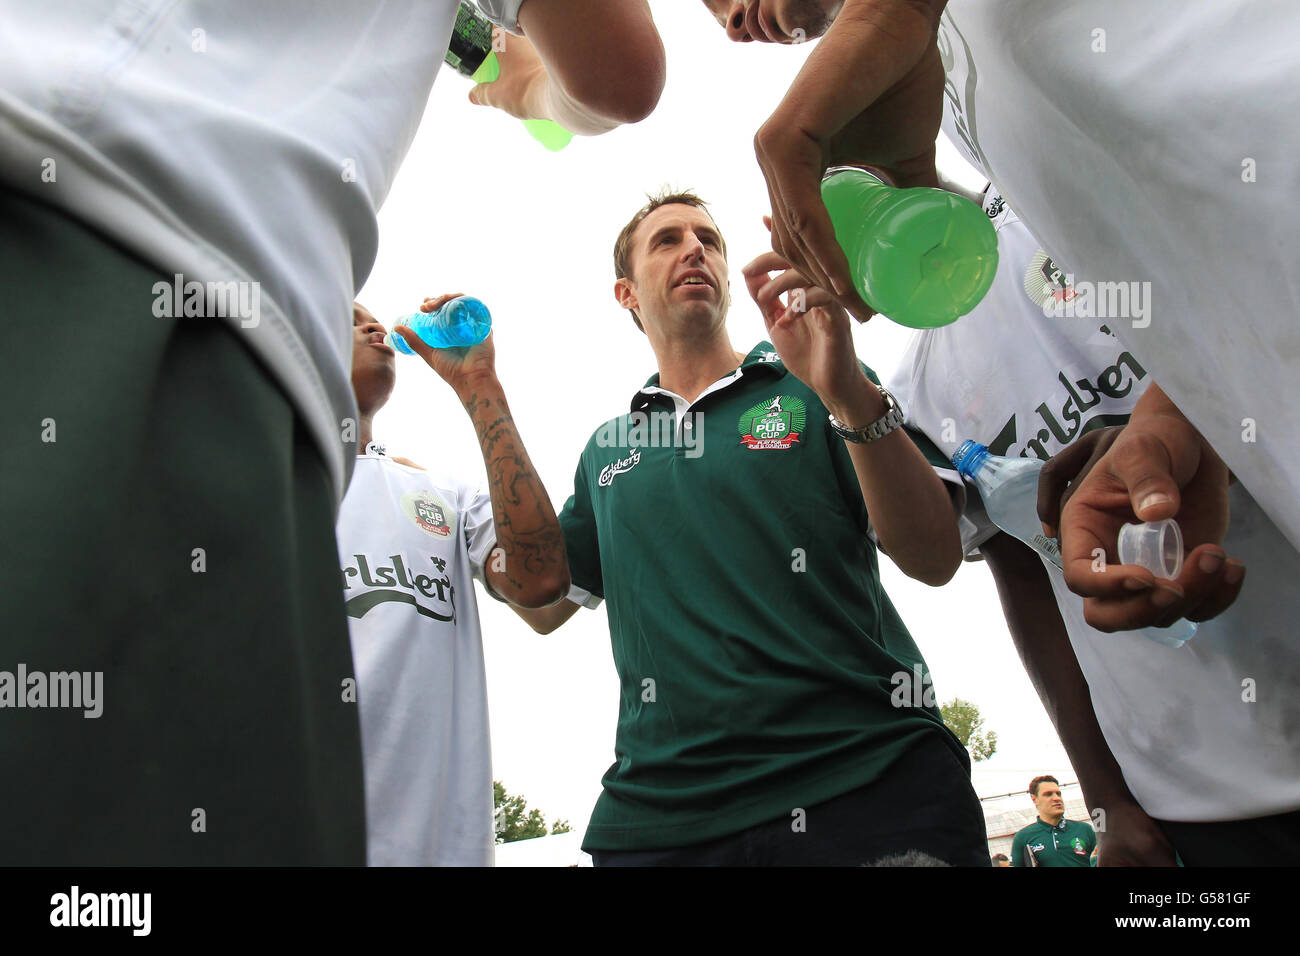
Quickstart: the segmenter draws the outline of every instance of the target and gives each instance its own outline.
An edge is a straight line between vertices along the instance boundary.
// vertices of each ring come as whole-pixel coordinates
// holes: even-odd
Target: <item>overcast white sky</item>
[[[693,188],[706,199],[729,245],[733,303],[728,325],[734,346],[745,352],[764,336],[763,324],[738,272],[744,264],[770,248],[760,217],[767,211],[767,194],[752,151],[752,135],[774,108],[811,48],[730,43],[700,3],[684,0],[651,0],[668,54],[668,83],[656,113],[646,122],[596,138],[578,138],[558,155],[546,152],[509,116],[468,103],[469,81],[444,68],[435,85],[421,128],[380,215],[380,255],[359,299],[385,324],[416,309],[424,296],[456,291],[481,297],[493,312],[498,371],[525,443],[558,511],[569,495],[580,451],[600,423],[626,411],[631,396],[655,369],[652,350],[613,297],[612,246],[617,233],[650,193],[665,185]],[[560,631],[542,638],[480,590],[492,729],[494,776],[546,813],[584,828],[613,754],[618,692],[604,609],[579,611]],[[904,577],[887,559],[881,561],[885,586],[929,663],[940,702],[959,697],[976,702],[999,739],[998,754],[975,770],[976,789],[982,796],[1021,790],[1037,772],[1075,780],[1063,750],[1024,672],[1006,630],[991,577],[982,564],[965,564],[951,583],[938,591]],[[469,420],[451,392],[419,359],[398,356],[398,388],[376,422],[376,439],[425,467],[483,481],[484,467]],[[910,332],[879,317],[854,331],[858,356],[886,379]],[[939,160],[946,174],[982,185],[983,181],[943,142]]]

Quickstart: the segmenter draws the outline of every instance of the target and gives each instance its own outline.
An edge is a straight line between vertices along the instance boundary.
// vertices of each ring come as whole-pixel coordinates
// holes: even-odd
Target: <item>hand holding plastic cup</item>
[[[1118,553],[1121,565],[1137,565],[1145,568],[1158,578],[1172,580],[1179,576],[1183,562],[1183,540],[1180,527],[1173,518],[1153,522],[1127,523],[1122,526],[1118,538]],[[1194,636],[1198,625],[1184,619],[1167,628],[1147,628],[1141,632],[1150,639],[1172,648],[1179,648]]]
[[[1180,576],[1183,560],[1183,540],[1179,526],[1173,518],[1154,522],[1126,523],[1121,527],[1118,538],[1118,554],[1121,565],[1137,565],[1145,568],[1158,578],[1172,580]]]

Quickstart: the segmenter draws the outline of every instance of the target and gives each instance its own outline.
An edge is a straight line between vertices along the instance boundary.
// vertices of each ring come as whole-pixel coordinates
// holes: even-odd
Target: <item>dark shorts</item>
[[[926,734],[888,769],[882,779],[805,810],[802,821],[790,814],[721,839],[687,847],[642,851],[593,850],[592,855],[596,866],[899,866],[940,865],[990,867],[983,813],[970,781],[969,768],[937,734]]]
[[[1182,822],[1156,821],[1177,852],[1182,863],[1187,867],[1220,866],[1300,866],[1300,810],[1290,813],[1259,818],[1217,822]]]
[[[70,672],[81,674],[89,692],[102,673],[99,717],[84,706],[44,707],[0,706],[0,865],[150,865],[365,864],[365,826],[357,705],[343,700],[343,682],[354,677],[333,533],[334,502],[324,463],[284,394],[223,320],[156,318],[152,284],[168,277],[58,211],[0,189],[0,284],[6,347],[0,394],[3,447],[0,474],[0,576],[6,597],[0,637],[0,672],[36,672],[63,683],[62,702],[71,701]]]

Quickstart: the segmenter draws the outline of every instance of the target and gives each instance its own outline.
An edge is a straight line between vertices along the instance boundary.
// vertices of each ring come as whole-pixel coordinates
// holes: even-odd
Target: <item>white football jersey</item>
[[[1300,556],[1240,483],[1231,489],[1232,524],[1224,550],[1245,562],[1249,571],[1240,597],[1226,613],[1201,624],[1195,637],[1179,650],[1160,646],[1136,632],[1102,633],[1085,624],[1082,599],[1068,590],[1058,569],[1044,561],[1073,649],[1089,686],[1098,722],[1133,794],[1151,816],[1176,822],[1239,819],[1300,810],[1300,751],[1294,746],[1300,722],[1300,647],[1293,633],[1300,606],[1294,583],[1300,573]],[[969,437],[1000,455],[1049,458],[1092,428],[1123,423],[1154,375],[1097,319],[1045,316],[1044,303],[1072,296],[1064,265],[1059,267],[993,189],[984,204],[999,234],[999,267],[989,294],[974,311],[947,327],[915,333],[889,385],[903,407],[909,424],[923,432],[947,455]],[[969,487],[961,527],[968,556],[998,531],[983,512],[975,489]]]
[[[493,791],[485,669],[474,579],[483,580],[484,565],[496,541],[490,497],[389,459],[373,443],[359,459],[340,514],[337,531],[342,579],[357,680],[367,801],[368,861],[370,865],[492,865],[494,853]]]
[[[1300,353],[1300,224],[1294,213],[1300,182],[1300,22],[1293,0],[1085,0],[951,0],[941,20],[939,43],[946,72],[945,133],[994,183],[1056,261],[1067,264],[1080,298],[1062,305],[1063,314],[1100,318],[1201,432],[1294,545],[1300,548],[1300,419],[1295,414]]]

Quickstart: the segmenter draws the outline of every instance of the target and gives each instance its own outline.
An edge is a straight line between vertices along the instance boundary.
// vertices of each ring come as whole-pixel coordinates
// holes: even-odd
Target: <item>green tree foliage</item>
[[[946,725],[968,749],[972,760],[976,762],[988,759],[996,752],[997,744],[996,732],[983,730],[984,721],[980,714],[978,705],[958,698],[941,705],[940,712]]]
[[[494,781],[494,802],[496,825],[496,843],[507,843],[549,835],[542,812],[537,809],[528,809],[524,796],[508,794],[501,782]],[[573,829],[567,820],[558,819],[553,822],[549,834],[557,834],[569,832]]]

